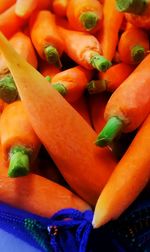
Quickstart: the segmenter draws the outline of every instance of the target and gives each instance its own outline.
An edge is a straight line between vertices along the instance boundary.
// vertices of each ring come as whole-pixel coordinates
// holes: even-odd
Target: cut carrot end
[[[80,20],[84,28],[88,31],[92,30],[96,26],[99,19],[96,13],[92,12],[86,12],[80,15]]]
[[[45,78],[48,82],[51,82],[51,78],[48,74]]]
[[[60,59],[59,54],[56,48],[52,46],[48,46],[44,49],[44,53],[46,57],[46,60],[49,62],[47,63],[54,64],[56,67],[61,68],[62,64],[61,66],[61,62]]]
[[[52,87],[58,91],[62,96],[65,96],[67,94],[67,90],[63,84],[59,83],[54,83],[53,82]]]
[[[96,53],[97,54],[92,55],[92,58],[91,56],[90,62],[93,67],[94,68],[102,72],[104,72],[111,67],[112,63],[104,57]]]
[[[0,98],[5,101],[5,102],[10,103],[16,100],[17,96],[18,96],[18,92],[14,81],[12,76],[11,75],[7,75],[1,79],[0,80]]]
[[[87,86],[88,93],[91,94],[95,94],[100,93],[106,90],[106,85],[107,81],[105,80],[93,80],[89,82]]]
[[[136,14],[138,15],[143,13],[145,9],[147,4],[145,0],[131,0],[133,1],[129,0],[116,0],[116,6],[118,11],[122,12],[126,12]]]
[[[110,118],[103,129],[98,136],[95,143],[98,146],[103,147],[110,144],[113,140],[116,137],[123,127],[124,124],[122,120],[117,117],[114,117]]]
[[[143,47],[139,45],[135,46],[131,49],[131,56],[133,60],[134,63],[137,64],[143,60],[145,56],[145,51],[144,47]]]
[[[10,154],[10,162],[9,166],[8,175],[10,177],[18,177],[27,175],[29,172],[29,157],[30,151],[26,148],[22,146],[15,146],[15,147],[11,149]]]

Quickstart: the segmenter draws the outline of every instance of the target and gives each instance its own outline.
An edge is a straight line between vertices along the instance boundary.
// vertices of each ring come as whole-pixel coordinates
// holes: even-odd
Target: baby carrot
[[[0,13],[4,12],[6,10],[13,5],[16,1],[17,0],[9,0],[5,1],[0,1]]]
[[[99,70],[100,71],[106,71],[111,65],[111,63],[101,55],[102,53],[100,44],[97,39],[93,35],[83,32],[68,30],[59,26],[59,30],[63,40],[66,54],[78,64],[88,69],[92,69],[95,68]]]
[[[95,228],[99,227],[109,221],[118,218],[123,211],[134,201],[139,194],[144,188],[148,182],[150,178],[150,171],[149,167],[150,159],[149,151],[150,147],[150,115],[149,115],[139,130],[137,134],[124,155],[117,165],[102,192],[97,202],[94,215],[93,224]]]
[[[2,113],[4,109],[7,105],[6,101],[5,103],[1,98],[0,100],[0,115]]]
[[[52,5],[52,9],[55,14],[61,17],[65,17],[66,16],[67,6],[69,2],[69,0],[53,0]]]
[[[86,31],[95,32],[100,29],[101,23],[103,16],[103,9],[101,3],[97,0],[81,0],[83,1],[77,0],[72,0],[68,1],[67,13],[67,17],[69,22],[73,29],[80,31]]]
[[[11,177],[23,176],[27,174],[29,171],[29,163],[34,160],[37,155],[38,152],[40,147],[40,142],[38,138],[34,132],[31,126],[23,106],[21,101],[16,101],[6,106],[1,116],[0,130],[0,134],[2,150],[2,154],[5,160],[9,160],[9,168],[8,175]]]
[[[90,208],[90,206],[73,193],[64,187],[60,185],[38,175],[33,174],[29,174],[26,176],[12,179],[7,176],[7,170],[8,166],[2,159],[1,150],[0,153],[0,165],[1,169],[0,170],[1,184],[0,197],[1,201],[9,204],[15,207],[20,208],[45,217],[49,217],[55,213],[63,208],[74,208],[83,211]]]
[[[136,65],[140,63],[146,55],[148,50],[149,50],[149,41],[148,34],[143,30],[139,28],[135,27],[130,27],[132,28],[127,28],[122,34],[118,43],[118,50],[121,61],[127,64],[131,64]]]
[[[40,73],[25,61],[22,57],[17,54],[2,34],[0,34],[0,48],[4,55],[16,83],[16,85],[32,126],[36,133],[68,183],[81,197],[91,204],[94,205],[100,192],[106,183],[116,164],[116,161],[109,149],[105,148],[104,149],[98,148],[93,144],[96,134],[84,119],[73,108],[43,77]]]
[[[149,86],[150,78],[149,66],[150,64],[150,55],[147,55],[145,58],[136,68],[130,75],[115,91],[111,96],[107,104],[105,112],[105,118],[107,121],[106,125],[99,135],[96,141],[97,145],[103,146],[111,142],[116,136],[120,131],[129,132],[135,130],[144,120],[149,113],[150,109],[150,84]]]
[[[60,72],[60,69],[53,65],[49,65],[47,62],[43,61],[39,61],[39,70],[41,74],[45,77],[49,76],[50,78],[50,79],[54,77],[56,74]]]
[[[75,66],[77,67],[70,68],[57,74],[52,78],[51,82],[53,87],[57,90],[61,92],[62,90],[62,94],[68,102],[74,102],[79,99],[85,90],[88,82],[90,81],[92,76],[92,72],[80,66]]]
[[[8,38],[9,38],[21,28],[26,22],[26,20],[24,20],[19,17],[15,14],[15,4],[9,8],[4,12],[0,15],[0,31]]]
[[[110,92],[114,92],[122,83],[131,73],[134,69],[134,67],[124,63],[119,63],[112,66],[104,73],[100,72],[98,73],[99,77],[99,80],[93,80],[90,82],[89,83],[87,87],[89,93],[91,94],[95,93],[99,93],[106,90]]]
[[[107,58],[107,59],[111,61],[112,60],[115,53],[118,41],[118,33],[120,29],[123,19],[124,15],[116,10],[115,1],[116,0],[105,0],[103,7],[103,16],[104,14],[103,20],[102,31],[100,31],[99,40],[101,44],[103,53],[103,56]]]
[[[55,22],[55,17],[50,11],[46,10],[42,10],[42,11],[37,12],[32,15],[30,26],[31,38],[34,45],[39,55],[42,59],[46,59],[49,63],[56,65],[58,67],[62,66],[61,65],[60,61],[60,57],[63,51],[63,41],[60,36],[58,32],[58,29]]]

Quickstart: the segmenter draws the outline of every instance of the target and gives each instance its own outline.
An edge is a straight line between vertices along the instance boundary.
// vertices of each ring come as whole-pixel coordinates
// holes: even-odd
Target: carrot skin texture
[[[149,166],[150,158],[149,154],[150,144],[150,133],[149,135],[150,127],[150,117],[149,115],[139,130],[137,134],[124,155],[121,160],[116,167],[100,195],[96,205],[93,223],[93,226],[97,228],[102,225],[113,219],[117,219],[123,212],[136,198],[144,188],[148,182],[150,178],[150,171]]]
[[[41,74],[37,71],[22,58],[12,49],[7,41],[1,33],[0,38],[0,47],[6,59],[17,86],[21,98],[32,126],[40,140],[44,145],[66,180],[77,193],[84,199],[91,204],[94,205],[100,192],[106,183],[116,164],[116,160],[112,154],[107,148],[103,149],[97,148],[93,143],[96,137],[96,133],[92,129],[85,121],[59,93],[51,87]],[[82,179],[78,179],[79,174],[82,175]],[[28,71],[28,75],[24,74]],[[40,100],[36,98],[40,96]],[[91,163],[93,164],[91,169]]]
[[[39,63],[39,70],[40,72],[44,77],[49,76],[51,78],[53,78],[56,74],[60,73],[60,69],[53,65],[49,65],[47,62],[43,61]]]
[[[67,6],[69,2],[69,0],[54,0],[52,3],[52,9],[55,14],[56,15],[57,15],[61,17],[66,17]]]
[[[16,0],[9,0],[5,1],[1,1],[0,4],[0,13],[2,13],[14,4],[15,4]]]

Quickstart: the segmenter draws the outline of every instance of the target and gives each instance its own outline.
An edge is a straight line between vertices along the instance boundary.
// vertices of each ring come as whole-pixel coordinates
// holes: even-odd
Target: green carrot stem
[[[145,10],[147,5],[147,1],[145,0],[116,0],[116,6],[118,11],[123,12],[131,13],[139,15],[142,14]]]
[[[51,82],[51,78],[48,74],[45,78],[48,82]]]
[[[106,90],[106,85],[107,81],[105,80],[93,80],[89,82],[87,86],[88,93],[91,94],[95,94],[100,93]]]
[[[5,101],[5,102],[10,103],[16,100],[17,96],[18,96],[18,92],[14,81],[12,76],[11,75],[7,75],[1,78],[3,79],[0,79],[0,98]]]
[[[95,53],[91,55],[90,62],[93,67],[94,68],[100,71],[105,72],[112,64],[111,62],[104,57],[98,54],[99,53]]]
[[[46,59],[46,60],[49,62],[47,63],[54,64],[56,67],[61,68],[62,65],[61,64],[60,57],[58,52],[56,48],[52,46],[48,45],[50,46],[45,47],[44,52]]]
[[[145,55],[145,51],[144,47],[140,46],[141,45],[138,45],[134,46],[131,50],[131,56],[133,60],[134,63],[138,63],[142,61]]]
[[[52,87],[58,91],[62,96],[65,96],[67,94],[67,90],[65,86],[63,84],[59,83],[54,83],[53,82]]]
[[[96,13],[92,12],[85,12],[80,15],[80,20],[84,28],[89,31],[91,30],[96,26],[99,19]]]
[[[98,136],[95,143],[98,147],[99,146],[103,147],[110,144],[113,140],[118,134],[120,132],[124,125],[123,121],[117,117],[114,117],[110,118],[107,122],[105,126]]]
[[[14,146],[10,151],[10,160],[8,174],[9,177],[18,177],[27,175],[29,172],[30,154],[31,150],[28,149],[23,146]]]

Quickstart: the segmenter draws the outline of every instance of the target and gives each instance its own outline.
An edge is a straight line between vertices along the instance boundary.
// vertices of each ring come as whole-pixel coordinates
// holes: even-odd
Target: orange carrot
[[[80,98],[85,90],[88,82],[90,81],[92,76],[92,72],[79,66],[75,66],[77,67],[70,68],[57,74],[52,78],[51,82],[53,87],[60,92],[62,91],[62,94],[68,102],[74,102]]]
[[[53,65],[49,65],[48,63],[44,61],[40,61],[39,64],[39,70],[41,74],[45,77],[50,76],[48,77],[52,78],[61,71],[60,70],[60,69]]]
[[[21,28],[26,22],[26,20],[24,20],[19,17],[15,14],[15,5],[13,5],[0,15],[0,31],[8,38],[9,38]]]
[[[66,16],[67,6],[69,2],[69,0],[53,0],[52,5],[52,9],[55,14],[61,17],[65,17]]]
[[[134,69],[133,67],[127,64],[123,63],[119,63],[115,65],[114,65],[108,69],[105,73],[100,73],[99,71],[99,80],[92,80],[88,85],[88,87],[87,87],[90,94],[97,93],[104,91],[114,92],[122,83],[131,73]]]
[[[65,48],[65,51],[69,57],[75,61],[78,64],[88,69],[92,69],[95,68],[99,70],[100,71],[106,71],[111,65],[111,63],[101,55],[102,51],[101,52],[101,47],[97,39],[93,35],[83,32],[68,30],[59,26],[59,30],[63,40]]]
[[[10,104],[6,106],[1,116],[0,131],[0,135],[2,150],[2,154],[5,160],[10,160],[8,175],[11,177],[14,177],[26,175],[29,171],[29,163],[33,161],[36,157],[40,147],[40,142],[38,138],[34,132],[30,124],[27,116],[21,101],[17,101],[15,102]]]
[[[55,17],[50,11],[44,10],[42,11],[37,12],[32,16],[30,24],[31,39],[39,55],[42,59],[46,59],[48,62],[54,64],[59,67],[61,66],[60,61],[60,57],[63,51],[63,41],[59,35],[57,26],[56,25],[55,21]]]
[[[68,2],[67,13],[67,17],[72,28],[79,31],[84,31],[95,32],[100,29],[101,24],[103,16],[103,9],[101,3],[97,0],[81,0],[83,1],[77,0],[69,0]]]
[[[20,56],[16,53],[9,43],[1,33],[0,36],[0,48],[4,55],[15,81],[21,98],[32,126],[36,133],[68,183],[78,194],[88,202],[94,205],[100,192],[106,183],[116,164],[114,157],[107,147],[103,149],[98,148],[93,144],[96,134],[88,124],[58,92],[43,78],[43,76],[30,65]]]
[[[146,55],[150,47],[149,45],[149,41],[148,34],[143,30],[139,28],[135,27],[130,27],[132,28],[127,28],[122,34],[118,43],[118,50],[120,57],[121,61],[127,64],[131,64],[136,65],[140,63]]]
[[[116,136],[121,131],[125,132],[129,132],[135,130],[146,118],[150,111],[150,84],[149,86],[150,78],[150,74],[149,70],[150,62],[150,55],[148,55],[136,68],[130,75],[115,91],[111,96],[107,104],[105,112],[105,118],[107,121],[106,125],[102,131],[99,135],[96,141],[97,145],[103,146],[111,142]]]
[[[103,190],[97,202],[93,222],[93,226],[98,227],[113,219],[118,218],[123,211],[133,202],[149,181],[150,177],[150,171],[149,167],[150,159],[149,151],[150,147],[150,114],[140,129],[121,160],[118,164],[115,169]]]
[[[0,100],[0,115],[2,113],[4,109],[7,105],[6,101],[5,103],[1,98]]]
[[[16,1],[17,0],[7,0],[5,1],[1,1],[0,4],[0,13],[4,12],[6,10],[13,5]]]
[[[75,208],[81,211],[88,209],[90,209],[89,205],[82,200],[73,193],[64,187],[47,179],[40,176],[34,174],[30,174],[26,176],[12,179],[7,176],[7,171],[8,167],[6,163],[2,160],[2,156],[0,155],[0,168],[1,166],[0,172],[1,184],[0,197],[1,201],[11,205],[15,207],[24,209],[33,213],[39,215],[46,217],[49,217],[55,213],[63,208]],[[0,153],[1,154],[1,150]]]
[[[105,0],[103,8],[103,12],[104,14],[102,30],[100,33],[99,40],[102,46],[103,55],[109,60],[111,61],[112,60],[115,53],[118,41],[118,33],[122,23],[124,15],[116,10],[115,1],[116,0]]]

